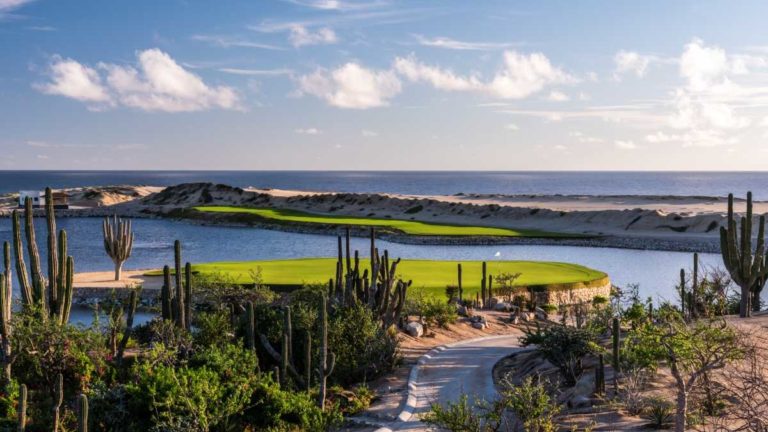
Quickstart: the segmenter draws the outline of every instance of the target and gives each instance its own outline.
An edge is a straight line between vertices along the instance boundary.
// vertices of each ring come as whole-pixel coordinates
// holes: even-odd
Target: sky
[[[0,0],[0,169],[50,169],[373,170],[766,170],[768,155],[768,1],[635,1],[263,0]]]

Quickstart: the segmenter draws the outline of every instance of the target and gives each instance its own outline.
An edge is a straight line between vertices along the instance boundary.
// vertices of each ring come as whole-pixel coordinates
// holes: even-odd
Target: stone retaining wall
[[[108,288],[88,287],[73,287],[73,304],[77,306],[85,306],[103,302],[113,298],[120,299],[127,299],[131,290],[127,288],[118,288],[112,289]],[[139,302],[143,306],[153,306],[159,301],[160,293],[159,289],[144,288],[141,292]]]

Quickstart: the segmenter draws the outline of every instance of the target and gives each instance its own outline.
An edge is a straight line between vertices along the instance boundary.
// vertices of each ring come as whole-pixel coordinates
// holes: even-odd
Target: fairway
[[[193,265],[193,271],[205,273],[225,273],[243,283],[248,283],[252,281],[250,274],[252,270],[260,269],[263,281],[267,285],[275,286],[298,285],[313,283],[325,283],[335,275],[336,258],[301,258],[299,259],[233,262],[218,262]],[[495,275],[502,273],[522,273],[516,284],[523,286],[538,286],[574,288],[586,285],[603,283],[607,276],[605,273],[575,264],[552,262],[520,261],[488,261],[488,274]],[[398,274],[405,280],[413,280],[413,288],[423,288],[428,294],[442,296],[446,285],[457,285],[457,261],[409,260],[402,260],[398,267]],[[479,291],[482,274],[482,261],[463,261],[462,265],[463,269],[463,285],[465,292],[471,295]],[[368,268],[368,259],[361,259],[363,269]],[[152,272],[153,276],[160,272]]]
[[[493,227],[444,224],[405,220],[348,216],[314,214],[291,210],[279,209],[224,206],[199,206],[192,209],[202,212],[235,214],[236,213],[253,215],[259,218],[278,222],[303,223],[342,226],[362,226],[388,228],[410,235],[429,236],[480,236],[503,237],[532,237],[545,238],[568,237],[582,237],[577,235],[531,230],[521,230]]]

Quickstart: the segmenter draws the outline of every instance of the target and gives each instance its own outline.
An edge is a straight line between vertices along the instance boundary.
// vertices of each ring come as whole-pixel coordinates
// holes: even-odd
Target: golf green
[[[335,276],[336,258],[299,258],[301,259],[206,263],[193,265],[193,271],[205,274],[222,273],[242,283],[252,282],[252,271],[260,270],[263,284],[270,286],[295,286],[314,283],[324,283]],[[557,288],[577,288],[588,286],[602,285],[608,277],[605,273],[576,264],[553,262],[521,261],[487,261],[487,273],[494,276],[503,273],[521,273],[515,284],[522,286]],[[457,261],[410,260],[403,259],[398,267],[397,272],[400,277],[406,280],[413,280],[413,288],[423,288],[428,295],[443,295],[446,285],[457,285]],[[479,290],[482,276],[482,261],[462,261],[463,284],[466,294],[472,295]],[[361,259],[361,268],[366,269],[369,263],[368,259]],[[160,275],[156,270],[147,275]]]
[[[534,230],[523,230],[493,227],[433,223],[409,220],[316,214],[284,209],[258,208],[223,206],[199,206],[192,208],[197,211],[209,213],[238,214],[247,214],[259,219],[281,223],[294,223],[315,224],[337,226],[360,226],[390,229],[410,235],[427,236],[476,236],[558,238],[583,237],[578,235]]]

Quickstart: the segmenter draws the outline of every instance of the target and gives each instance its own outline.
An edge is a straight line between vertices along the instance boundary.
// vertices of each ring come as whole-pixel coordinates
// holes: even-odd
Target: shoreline
[[[116,186],[67,189],[77,207],[56,211],[59,217],[101,217],[114,215],[137,218],[158,218],[209,226],[246,227],[308,234],[337,235],[345,231],[342,226],[313,223],[276,221],[272,219],[252,218],[230,213],[208,214],[191,210],[194,206],[217,205],[282,209],[306,212],[321,215],[382,218],[431,223],[505,228],[577,235],[583,238],[410,235],[390,229],[377,229],[377,238],[394,243],[455,246],[490,245],[550,245],[709,253],[719,253],[719,228],[725,220],[727,199],[722,197],[645,195],[641,196],[619,195],[512,195],[466,194],[431,196],[315,192],[251,188],[247,189],[208,183],[192,183],[165,188],[146,186]],[[9,217],[16,204],[12,195],[2,195],[0,199],[0,217]],[[768,213],[768,201],[755,202],[755,214]],[[369,229],[352,227],[352,236],[367,237]],[[737,213],[744,201],[736,198]]]

